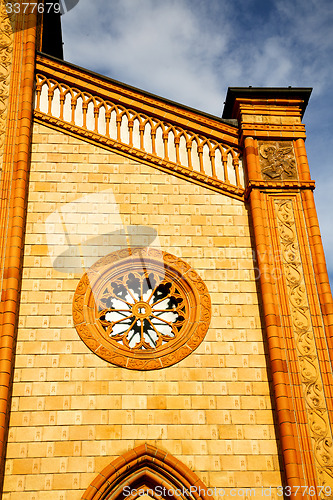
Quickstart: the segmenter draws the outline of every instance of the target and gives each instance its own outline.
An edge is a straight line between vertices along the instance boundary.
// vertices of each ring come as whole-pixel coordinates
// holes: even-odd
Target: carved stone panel
[[[297,172],[296,161],[292,143],[293,142],[287,141],[279,142],[259,142],[259,154],[261,173],[264,180],[298,180]]]

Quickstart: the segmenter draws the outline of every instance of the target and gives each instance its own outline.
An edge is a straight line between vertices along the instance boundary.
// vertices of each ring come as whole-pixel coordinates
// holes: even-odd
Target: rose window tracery
[[[151,249],[136,249],[132,252],[125,250],[111,254],[98,261],[81,279],[74,296],[73,313],[75,326],[81,338],[91,350],[104,359],[118,365],[133,369],[157,369],[172,365],[190,354],[202,341],[207,331],[210,320],[210,299],[206,286],[194,270],[183,261],[169,254]]]
[[[186,314],[186,303],[181,293],[173,283],[167,282],[157,273],[141,272],[129,272],[117,280],[108,284],[100,300],[100,307],[104,307],[99,313],[99,320],[108,336],[131,349],[155,349],[166,343],[177,336],[184,323]]]

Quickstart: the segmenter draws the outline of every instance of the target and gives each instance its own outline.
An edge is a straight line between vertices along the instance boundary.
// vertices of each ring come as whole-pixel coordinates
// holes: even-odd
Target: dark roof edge
[[[302,109],[302,118],[306,108],[313,88],[291,87],[228,87],[228,89],[225,104],[222,116],[223,119],[231,119],[234,105],[236,98],[269,99],[298,99],[303,100]]]
[[[228,118],[222,118],[191,107],[185,105],[143,90],[139,88],[129,85],[114,79],[71,63],[42,52],[37,52],[37,54],[45,57],[55,61],[61,64],[65,64],[75,69],[82,71],[91,75],[113,83],[127,89],[141,93],[145,95],[159,100],[168,104],[176,106],[183,109],[200,115],[205,117],[210,118],[233,127],[238,127],[238,121],[234,119]]]

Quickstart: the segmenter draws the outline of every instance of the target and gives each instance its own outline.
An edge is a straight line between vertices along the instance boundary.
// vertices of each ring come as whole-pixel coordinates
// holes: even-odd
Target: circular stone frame
[[[106,361],[118,366],[135,370],[150,370],[161,369],[175,364],[182,360],[194,351],[203,340],[208,330],[211,318],[211,302],[209,293],[205,284],[196,272],[185,262],[181,259],[168,253],[151,248],[134,248],[121,250],[110,254],[97,261],[82,277],[74,294],[73,307],[73,313],[74,325],[80,337],[90,350]],[[185,321],[178,334],[160,347],[143,350],[137,350],[129,348],[106,336],[103,328],[98,318],[97,306],[95,301],[109,282],[125,273],[131,271],[135,272],[143,268],[144,262],[144,268],[151,272],[163,272],[166,280],[174,282],[187,304]]]

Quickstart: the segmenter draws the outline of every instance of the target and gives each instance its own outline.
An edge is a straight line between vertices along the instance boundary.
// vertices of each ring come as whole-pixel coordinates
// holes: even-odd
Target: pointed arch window
[[[199,500],[208,498],[207,488],[194,472],[189,469],[186,465],[168,453],[147,444],[143,444],[119,457],[108,465],[93,481],[82,496],[82,500],[134,500],[138,498],[148,500],[148,498],[159,499]]]

